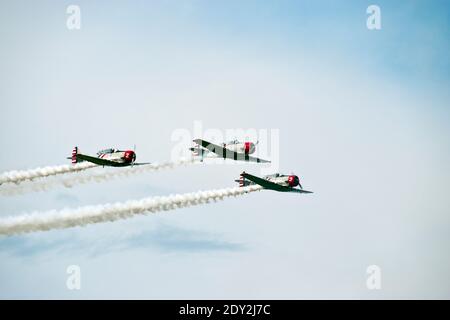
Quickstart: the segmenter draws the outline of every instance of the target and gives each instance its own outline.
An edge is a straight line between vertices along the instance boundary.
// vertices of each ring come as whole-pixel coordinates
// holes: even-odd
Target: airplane
[[[138,165],[145,165],[151,163],[135,163],[136,155],[135,151],[131,150],[127,150],[123,151],[111,148],[107,149],[101,150],[97,153],[97,157],[82,154],[78,152],[78,148],[79,147],[75,146],[72,152],[72,156],[67,158],[72,160],[72,164],[73,164],[85,161],[93,163],[102,166],[122,167]]]
[[[222,146],[217,145],[202,139],[196,139],[192,141],[197,145],[190,148],[194,156],[200,156],[202,162],[204,156],[212,153],[222,158],[227,159],[239,160],[251,162],[264,163],[270,163],[270,161],[250,156],[248,155],[255,152],[256,146],[258,142],[256,144],[252,142],[240,142],[237,140],[233,140],[227,143],[223,143]]]
[[[308,193],[314,193],[311,191],[304,190],[300,183],[298,176],[292,174],[290,175],[285,175],[277,173],[271,175],[267,175],[262,178],[249,174],[244,171],[241,174],[239,179],[234,181],[239,182],[239,186],[242,187],[252,185],[259,185],[266,189],[282,192]],[[300,188],[295,188],[297,186]]]

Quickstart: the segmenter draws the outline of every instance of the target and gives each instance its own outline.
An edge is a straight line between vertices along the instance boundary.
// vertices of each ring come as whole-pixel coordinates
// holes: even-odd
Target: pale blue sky
[[[0,59],[1,171],[64,163],[74,144],[89,153],[105,147],[130,147],[137,143],[139,161],[162,161],[170,159],[172,131],[181,128],[191,129],[195,120],[201,120],[205,128],[233,128],[280,129],[281,171],[298,173],[304,187],[316,192],[307,196],[262,192],[207,205],[99,225],[0,239],[0,298],[449,298],[449,200],[447,192],[450,175],[449,125],[449,3],[438,1],[244,1],[0,1]],[[241,169],[257,172],[257,166],[191,166],[106,183],[0,198],[0,216],[8,216],[36,210],[47,210],[231,186]],[[381,291],[366,290],[366,267],[373,264],[381,266],[383,280]],[[66,290],[66,266],[73,264],[81,265],[82,291]],[[366,7],[374,3],[381,7],[382,29],[374,32],[366,29]],[[81,7],[82,30],[67,31],[65,9],[71,3]]]

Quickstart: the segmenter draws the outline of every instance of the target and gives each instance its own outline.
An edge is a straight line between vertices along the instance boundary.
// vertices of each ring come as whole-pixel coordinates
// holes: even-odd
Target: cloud
[[[0,251],[8,255],[25,259],[34,258],[45,255],[65,255],[69,256],[74,254],[83,255],[94,258],[114,252],[129,250],[137,250],[143,248],[154,249],[163,254],[176,252],[183,253],[198,253],[216,251],[239,251],[246,250],[246,246],[242,243],[232,242],[222,239],[219,235],[202,231],[184,228],[168,224],[158,223],[152,230],[142,230],[137,232],[112,235],[98,239],[91,237],[81,237],[81,233],[73,230],[67,231],[62,235],[57,233],[52,236],[27,235],[21,236],[14,236],[0,239]]]
[[[245,249],[244,244],[230,242],[219,239],[216,235],[201,231],[196,231],[163,224],[159,226],[159,228],[154,231],[145,231],[126,239],[126,246],[129,248],[134,248],[150,246],[155,246],[162,252],[194,252],[217,251],[237,251]]]

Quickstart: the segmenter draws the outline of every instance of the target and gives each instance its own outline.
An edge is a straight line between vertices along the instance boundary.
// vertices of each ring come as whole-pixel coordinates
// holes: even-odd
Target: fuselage
[[[240,153],[249,154],[253,154],[255,151],[255,144],[252,142],[240,142],[236,140],[223,144],[223,148],[227,149],[231,151]]]
[[[123,151],[114,149],[105,149],[107,150],[102,150],[97,153],[98,157],[99,158],[115,162],[122,163],[132,163],[136,160],[136,156],[135,152],[131,150],[127,150]]]
[[[256,147],[255,143],[251,142],[240,142],[236,140],[226,143],[222,143],[221,146],[225,149],[234,153],[244,154],[246,155],[253,154],[255,151]],[[205,156],[209,156],[216,157],[216,155],[212,153],[207,149],[197,145],[197,146],[189,148],[194,156],[200,156],[204,157]]]
[[[268,175],[264,177],[267,180],[278,184],[284,186],[295,187],[299,185],[299,180],[298,176],[294,175],[287,175],[276,174],[272,175]]]
[[[277,184],[281,186],[284,186],[293,188],[297,186],[301,187],[299,177],[296,175],[285,175],[277,173],[276,174],[268,175],[264,176],[263,179],[264,179]],[[256,183],[243,178],[244,177],[240,176],[240,179],[235,181],[240,183],[238,184],[241,186],[255,185]]]

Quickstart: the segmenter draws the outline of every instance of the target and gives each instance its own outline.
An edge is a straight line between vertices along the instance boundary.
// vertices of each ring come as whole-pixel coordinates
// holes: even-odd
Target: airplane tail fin
[[[72,151],[72,153],[71,157],[66,158],[69,159],[71,159],[72,164],[77,164],[75,163],[82,162],[78,159],[77,154],[78,156],[78,148],[79,147],[75,146]]]
[[[239,187],[242,187],[247,186],[252,184],[252,182],[247,180],[248,179],[244,179],[246,178],[241,174],[238,180],[236,180],[234,181],[239,183]]]
[[[193,147],[189,148],[189,149],[192,153],[195,157],[196,156],[200,155],[200,151],[199,148]]]
[[[73,164],[77,163],[78,161],[77,156],[78,152],[78,148],[79,147],[75,146],[72,151],[72,155],[71,159]]]
[[[189,148],[189,149],[194,157],[201,157],[202,161],[203,159],[203,157],[207,155],[211,151],[202,148],[197,144],[193,147]]]

